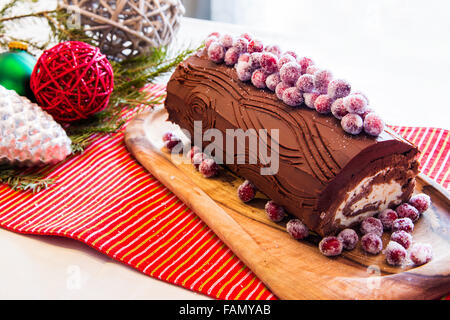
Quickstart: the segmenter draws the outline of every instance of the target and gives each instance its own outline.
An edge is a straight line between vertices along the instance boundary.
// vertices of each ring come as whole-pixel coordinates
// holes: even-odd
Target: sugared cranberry
[[[247,39],[240,37],[242,38],[236,38],[233,43],[233,45],[232,47],[236,49],[239,53],[246,53],[247,51],[248,44],[248,40]]]
[[[235,47],[231,47],[226,51],[224,61],[226,65],[231,66],[235,65],[237,62],[239,58],[239,52]]]
[[[267,75],[266,73],[261,70],[263,69],[258,69],[253,72],[251,79],[252,84],[257,88],[262,89],[266,87],[266,83]]]
[[[327,70],[318,70],[314,75],[314,84],[317,91],[323,94],[326,94],[328,90],[328,86],[333,77],[331,72]]]
[[[412,196],[409,201],[409,203],[417,209],[419,213],[422,213],[426,211],[430,207],[431,203],[430,197],[427,195],[423,193]]]
[[[407,203],[404,203],[400,205],[396,208],[397,215],[398,213],[399,218],[409,218],[414,222],[418,220],[420,215],[418,210],[414,207],[411,205]]]
[[[163,136],[162,139],[164,143],[164,145],[167,149],[171,150],[182,141],[181,140],[178,136],[170,132],[166,132]]]
[[[253,36],[248,33],[244,33],[240,35],[241,38],[245,38],[246,40],[250,42],[253,38]]]
[[[192,163],[193,161],[193,159],[194,155],[201,152],[200,148],[196,146],[192,146],[192,147],[188,153],[187,156],[191,161]]]
[[[352,94],[344,98],[344,104],[346,107],[348,112],[350,113],[363,114],[365,111],[367,106],[367,102],[365,98],[362,96],[358,94]]]
[[[391,241],[394,241],[398,243],[404,247],[406,249],[408,249],[412,243],[412,235],[409,233],[403,230],[399,230],[394,232],[391,234]]]
[[[256,190],[255,186],[248,180],[246,180],[238,187],[237,192],[239,199],[244,202],[248,202],[254,199],[256,192]]]
[[[209,37],[205,40],[205,42],[204,43],[207,50],[208,50],[210,46],[213,42],[217,42],[218,38],[216,37],[211,37],[213,36]]]
[[[366,95],[360,91],[356,91],[351,94],[360,95],[365,99],[366,99],[367,105],[369,105],[369,100],[367,96],[368,95]]]
[[[321,113],[322,114],[326,114],[330,112],[332,104],[334,101],[332,98],[327,95],[321,94],[323,95],[318,96],[315,101],[314,106],[317,112]]]
[[[337,238],[342,242],[344,249],[349,250],[353,250],[356,246],[359,240],[359,238],[357,234],[353,229],[348,228],[343,230],[338,234]]]
[[[218,174],[219,168],[219,167],[215,161],[215,160],[211,158],[206,158],[208,159],[204,159],[199,166],[199,170],[202,174],[204,177],[209,178],[214,176]]]
[[[297,240],[301,240],[305,238],[309,235],[309,229],[298,219],[292,219],[287,223],[286,227],[287,231],[293,238]]]
[[[360,114],[360,116],[362,117],[363,121],[367,115],[375,111],[371,108],[370,107],[366,107],[366,111],[365,109],[364,113]]]
[[[247,50],[249,53],[258,52],[262,52],[264,47],[263,43],[259,40],[257,39],[253,39],[249,42]]]
[[[314,75],[316,72],[320,70],[319,67],[318,67],[314,65],[310,65],[306,70],[306,74]]]
[[[244,82],[250,80],[252,76],[253,70],[253,69],[250,63],[242,62],[238,62],[236,65],[236,72],[239,79],[240,80]]]
[[[310,93],[314,91],[314,78],[312,75],[306,74],[302,74],[298,79],[296,83],[297,88],[304,93]]]
[[[292,56],[296,61],[298,57],[296,53],[292,51],[287,51],[282,54],[284,55],[288,55]]]
[[[304,100],[306,106],[312,109],[315,109],[314,105],[317,98],[318,96],[319,98],[320,94],[316,92],[311,92],[313,93],[305,93],[303,94]]]
[[[332,103],[331,110],[332,113],[335,117],[336,118],[340,120],[341,119],[346,115],[348,114],[348,112],[343,103],[343,98],[340,98],[336,100]]]
[[[260,64],[262,69],[265,73],[270,74],[277,71],[278,67],[277,66],[278,59],[277,56],[269,52],[263,52],[261,55],[260,60]]]
[[[209,34],[208,37],[212,37],[219,38],[220,37],[220,33],[218,32],[213,32]]]
[[[394,241],[390,241],[384,251],[387,263],[390,265],[394,266],[398,266],[402,265],[405,261],[406,260],[407,252],[403,246],[402,246],[398,243]]]
[[[295,62],[288,62],[281,67],[280,72],[280,77],[283,82],[292,86],[294,86],[301,74],[301,69],[300,65]]]
[[[362,118],[358,115],[353,113],[350,113],[346,115],[341,119],[341,125],[344,131],[350,134],[355,135],[360,134],[363,128],[363,122]]]
[[[274,91],[275,91],[276,87],[281,81],[279,74],[280,73],[274,73],[270,75],[269,75],[266,80],[266,85],[269,90]]]
[[[322,254],[326,256],[336,256],[341,254],[343,249],[343,245],[341,241],[336,237],[332,236],[330,236],[322,239],[319,244],[319,249]]]
[[[262,53],[258,52],[255,52],[251,54],[251,58],[250,63],[251,61],[252,68],[257,69],[261,67],[261,59]]]
[[[284,103],[292,107],[301,105],[303,102],[303,95],[301,91],[298,88],[294,87],[290,87],[286,89],[285,89],[283,93],[282,100]]]
[[[373,136],[377,136],[381,134],[381,132],[383,132],[385,126],[384,122],[376,113],[372,112],[367,114],[366,114],[364,118],[364,131],[368,134]]]
[[[240,55],[238,59],[238,63],[242,63],[243,62],[247,63],[251,63],[251,54],[249,53],[244,53]]]
[[[279,59],[277,65],[279,70],[281,69],[284,64],[291,62],[296,62],[295,58],[292,56],[287,54],[283,54]]]
[[[204,160],[208,158],[207,155],[201,152],[197,152],[199,153],[194,154],[191,161],[196,169],[199,170],[199,167],[200,165],[203,161]]]
[[[393,225],[393,223],[398,217],[397,213],[394,210],[390,209],[386,209],[384,210],[378,214],[378,218],[381,222],[385,230],[391,230]]]
[[[232,36],[228,34],[225,34],[219,37],[219,43],[226,49],[227,49],[233,46],[234,40]]]
[[[331,81],[330,82],[328,86],[328,95],[334,99],[343,98],[349,95],[351,91],[351,86],[349,82],[345,80],[341,79],[335,79]]]
[[[300,57],[302,58],[298,59],[298,63],[301,67],[301,73],[304,74],[305,74],[308,67],[315,64],[314,63],[313,60],[307,57]]]
[[[271,53],[272,53],[278,57],[281,55],[281,50],[279,46],[277,45],[270,45],[268,46],[263,50]]]
[[[433,253],[432,246],[429,244],[419,243],[415,243],[412,247],[410,251],[410,258],[412,262],[416,265],[422,265],[431,261],[433,257]]]
[[[290,87],[289,85],[282,82],[281,82],[276,86],[275,91],[276,95],[278,99],[282,100],[283,98],[283,94],[286,89]]]
[[[410,233],[414,230],[414,225],[411,219],[409,218],[401,218],[397,219],[393,222],[392,229],[395,233],[395,231],[403,230]]]
[[[366,233],[361,239],[361,245],[363,250],[371,254],[378,254],[382,249],[383,244],[382,243],[381,237],[374,233]]]
[[[366,217],[362,222],[360,228],[361,233],[363,234],[372,233],[376,234],[381,237],[383,233],[383,227],[382,223],[379,219],[372,217]]]
[[[284,218],[286,214],[284,208],[273,201],[271,200],[266,203],[265,207],[265,211],[269,219],[275,222],[280,222]]]
[[[212,42],[209,47],[207,52],[208,54],[208,58],[212,61],[216,63],[222,63],[225,56],[225,49],[219,42],[215,41],[216,42]]]

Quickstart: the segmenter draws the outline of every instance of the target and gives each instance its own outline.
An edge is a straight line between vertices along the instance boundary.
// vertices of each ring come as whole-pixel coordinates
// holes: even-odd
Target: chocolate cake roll
[[[415,178],[418,173],[417,147],[387,128],[377,138],[366,134],[352,135],[345,133],[338,120],[329,115],[322,115],[304,106],[293,108],[278,100],[275,94],[265,89],[258,89],[238,79],[235,69],[209,61],[206,57],[192,56],[178,66],[167,85],[167,98],[165,104],[170,120],[194,135],[194,121],[202,121],[203,130],[214,128],[220,130],[225,137],[228,129],[255,129],[256,135],[262,129],[279,129],[278,150],[272,147],[273,141],[268,143],[268,147],[279,156],[279,168],[277,173],[272,175],[262,175],[260,169],[266,165],[260,163],[224,164],[234,173],[249,180],[262,192],[277,203],[285,207],[288,212],[302,220],[308,227],[323,236],[333,234],[341,229],[355,225],[365,218],[409,199],[415,186]],[[237,158],[239,147],[228,148],[223,142],[222,159]],[[253,156],[249,147],[245,145],[245,156],[248,161]],[[204,142],[204,147],[211,142]]]

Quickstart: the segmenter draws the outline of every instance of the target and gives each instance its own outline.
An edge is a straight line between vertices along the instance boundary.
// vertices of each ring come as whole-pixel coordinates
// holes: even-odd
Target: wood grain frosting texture
[[[277,99],[274,93],[255,88],[251,85],[238,80],[235,69],[214,63],[203,57],[192,56],[178,66],[168,84],[165,106],[169,115],[169,120],[194,134],[194,121],[202,121],[204,130],[212,128],[218,129],[226,136],[226,129],[254,129],[279,130],[279,169],[276,175],[260,175],[261,163],[249,164],[249,147],[245,146],[246,164],[225,164],[230,170],[254,183],[258,189],[276,202],[284,206],[288,212],[298,217],[312,229],[322,235],[332,234],[341,228],[357,223],[353,220],[347,224],[342,217],[371,215],[376,210],[396,203],[408,198],[414,189],[414,179],[418,172],[417,147],[397,135],[388,129],[376,138],[365,135],[351,136],[343,131],[337,119],[330,115],[322,115],[304,106],[293,108],[286,105]],[[401,192],[393,195],[396,200],[389,203],[382,203],[384,198],[374,193],[375,187],[381,185],[399,186]],[[237,157],[237,148],[228,151],[224,142],[223,157]],[[268,149],[274,152],[269,140]],[[371,202],[360,202],[367,197]],[[204,142],[204,147],[210,142]]]

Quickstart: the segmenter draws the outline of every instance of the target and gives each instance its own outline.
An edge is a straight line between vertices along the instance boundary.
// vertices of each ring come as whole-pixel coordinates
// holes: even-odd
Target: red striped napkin
[[[0,226],[19,233],[63,236],[81,241],[117,260],[127,264],[153,277],[220,299],[277,299],[265,286],[188,207],[136,162],[124,146],[123,131],[117,134],[92,137],[92,143],[84,153],[72,157],[56,166],[45,169],[49,177],[57,178],[58,184],[37,194],[13,191],[5,185],[0,185]],[[449,170],[450,140],[450,131],[434,128],[417,128],[393,126],[393,129],[418,145],[422,151],[421,160],[423,172],[448,189],[450,184]],[[159,96],[165,93],[165,86],[153,86],[148,89]]]

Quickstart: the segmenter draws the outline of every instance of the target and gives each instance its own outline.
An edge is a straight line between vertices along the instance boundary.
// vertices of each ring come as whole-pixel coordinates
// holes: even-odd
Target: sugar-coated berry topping
[[[273,201],[271,200],[266,203],[265,207],[265,211],[269,219],[275,222],[279,222],[284,219],[284,218],[286,214],[284,208]]]
[[[350,134],[356,135],[360,133],[362,133],[361,132],[363,128],[363,120],[358,114],[350,113],[346,115],[341,119],[341,125],[344,131]]]
[[[378,218],[382,223],[384,229],[387,230],[391,230],[393,226],[393,223],[398,217],[397,213],[393,210],[388,208],[384,210],[378,214]]]
[[[236,65],[236,72],[239,79],[240,80],[244,82],[250,80],[252,76],[253,70],[253,69],[250,63],[242,62],[238,62]]]
[[[319,67],[318,67],[315,65],[309,65],[311,66],[307,67],[306,72],[306,74],[314,75],[316,72],[320,70]]]
[[[306,225],[302,223],[299,219],[292,219],[287,223],[286,227],[288,234],[297,240],[301,240],[305,238],[309,235],[309,230]]]
[[[283,82],[293,86],[297,83],[296,82],[301,75],[301,68],[299,64],[295,62],[288,62],[283,65],[280,70],[280,77]]]
[[[328,95],[334,99],[343,98],[349,95],[351,91],[351,86],[349,82],[345,80],[341,79],[335,79],[331,81],[330,82],[328,86]]]
[[[213,32],[209,34],[208,37],[212,37],[219,38],[220,37],[220,33],[218,32]]]
[[[368,95],[366,95],[363,93],[359,91],[356,91],[351,94],[360,95],[365,99],[366,99],[367,103],[368,106],[369,104],[369,100],[367,96]]]
[[[195,168],[198,170],[200,165],[203,161],[204,160],[208,158],[207,155],[201,152],[197,152],[199,153],[194,154],[191,161]]]
[[[433,253],[432,246],[429,244],[419,243],[415,243],[412,247],[410,251],[410,256],[409,256],[412,262],[416,265],[422,265],[431,261],[433,257]]]
[[[412,242],[412,235],[409,233],[403,230],[399,230],[394,232],[391,234],[391,241],[394,241],[398,243],[404,247],[406,249],[407,249],[411,246]]]
[[[362,249],[366,252],[374,255],[380,253],[383,247],[383,245],[382,240],[380,236],[374,233],[368,233],[361,237],[361,243]]]
[[[400,205],[396,208],[397,215],[398,213],[399,218],[409,218],[414,222],[415,222],[419,219],[420,215],[418,210],[413,206],[407,203],[404,203]]]
[[[249,41],[246,39],[242,37],[234,39],[234,41],[232,47],[236,49],[239,53],[243,53],[247,52],[247,49]]]
[[[219,41],[225,49],[232,47],[234,40],[232,36],[228,34],[225,34],[219,37]]]
[[[314,91],[314,78],[312,75],[308,74],[302,74],[298,79],[296,83],[296,87],[301,91],[304,93],[310,93]]]
[[[343,249],[343,245],[342,243],[337,237],[333,236],[329,236],[322,239],[319,244],[319,249],[322,254],[326,256],[336,256],[341,254]]]
[[[286,89],[285,89],[282,96],[282,101],[286,104],[293,107],[301,105],[303,102],[303,95],[301,91],[296,87],[290,87]]]
[[[258,52],[255,52],[251,54],[251,58],[250,63],[251,61],[252,68],[257,69],[261,67],[261,59],[262,53]]]
[[[289,85],[282,82],[281,82],[276,86],[275,91],[276,95],[279,100],[283,100],[283,94],[286,89],[291,87]]]
[[[268,52],[263,52],[261,55],[260,60],[260,64],[262,69],[265,73],[270,74],[277,71],[278,69],[277,64],[278,60],[277,56],[272,53]]]
[[[248,180],[246,180],[238,187],[237,192],[239,199],[244,202],[248,202],[254,199],[256,193],[256,189],[254,185]]]
[[[344,98],[344,104],[346,107],[348,112],[350,113],[363,114],[365,111],[367,106],[367,102],[365,98],[361,95],[357,94],[352,94]]]
[[[199,170],[202,174],[204,177],[209,178],[214,176],[218,174],[219,168],[219,167],[215,161],[215,160],[211,158],[206,158],[208,159],[204,159],[199,166]]]
[[[315,64],[314,63],[313,60],[307,57],[302,57],[298,59],[298,63],[301,67],[301,73],[304,74],[306,73],[308,67]]]
[[[335,100],[332,105],[331,107],[331,111],[335,118],[339,119],[340,121],[346,114],[347,116],[348,112],[346,108],[343,103],[343,98],[338,98],[340,99]]]
[[[360,228],[360,230],[362,234],[373,233],[381,237],[383,233],[383,227],[382,223],[379,219],[372,217],[366,217],[362,222]]]
[[[178,136],[170,132],[166,132],[163,136],[162,139],[164,143],[164,145],[167,149],[171,150],[182,141],[181,140]]]
[[[327,95],[321,94],[323,95],[318,96],[315,101],[314,106],[317,112],[321,113],[322,114],[326,114],[330,112],[332,104],[334,101],[332,98]]]
[[[244,62],[249,63],[251,63],[251,54],[249,53],[244,53],[240,55],[238,59],[238,63]]]
[[[386,247],[384,251],[387,263],[390,265],[395,266],[399,266],[405,263],[407,255],[407,252],[403,246],[402,246],[398,243],[394,241],[390,241]]]
[[[253,72],[251,79],[252,84],[257,88],[262,89],[266,87],[266,83],[267,75],[262,69],[258,69]]]
[[[320,94],[316,92],[311,92],[313,93],[305,93],[303,94],[304,100],[306,106],[312,109],[315,109],[314,104],[315,104],[315,100],[320,96]]]
[[[348,228],[343,230],[338,234],[337,238],[342,242],[344,249],[349,250],[353,250],[356,246],[359,240],[359,238],[357,234],[353,229]]]
[[[213,36],[209,37],[204,41],[204,42],[206,49],[209,49],[210,45],[214,42],[217,42],[218,40],[218,38],[216,37],[211,37]]]
[[[281,48],[277,45],[270,45],[268,46],[263,50],[271,53],[272,53],[278,57],[280,57],[281,53]]]
[[[429,196],[423,193],[412,196],[409,201],[409,203],[417,209],[419,213],[421,213],[425,212],[429,208],[431,204],[431,200]]]
[[[333,77],[331,72],[327,70],[318,70],[314,75],[314,84],[317,91],[323,94],[326,94],[328,90],[328,86]]]
[[[235,65],[238,61],[240,53],[239,52],[235,47],[231,47],[226,51],[224,61],[226,65],[231,66]]]
[[[295,58],[292,56],[288,54],[283,54],[279,59],[277,65],[279,70],[280,69],[281,69],[284,64],[291,62],[296,62]]]
[[[264,48],[264,46],[262,42],[260,40],[256,39],[251,39],[248,45],[247,51],[250,53],[257,52],[262,52]]]
[[[377,136],[381,134],[383,131],[385,126],[384,122],[376,113],[372,112],[370,112],[363,117],[364,119],[364,131],[368,134],[373,136]]]
[[[287,51],[282,54],[284,55],[288,55],[292,56],[296,61],[298,57],[296,53],[292,51]]]
[[[249,43],[253,38],[253,36],[248,33],[244,33],[240,35],[241,38],[245,38]]]
[[[397,219],[393,222],[392,229],[394,232],[397,231],[402,230],[411,233],[414,229],[414,225],[411,219],[409,218],[401,218]]]
[[[366,109],[363,114],[360,114],[360,116],[362,117],[363,121],[367,115],[374,112],[374,110],[372,108],[368,107],[366,107]]]
[[[210,45],[207,52],[208,54],[208,58],[212,61],[216,63],[220,63],[224,61],[223,60],[225,56],[225,49],[219,42],[215,41],[210,44]]]
[[[196,146],[192,146],[187,155],[187,156],[191,161],[191,163],[193,163],[193,159],[194,155],[201,152],[200,148]]]
[[[281,84],[281,80],[279,74],[280,73],[274,73],[270,75],[269,75],[266,80],[266,85],[269,90],[274,91],[275,91],[276,87],[280,82]]]

